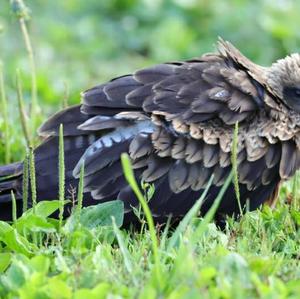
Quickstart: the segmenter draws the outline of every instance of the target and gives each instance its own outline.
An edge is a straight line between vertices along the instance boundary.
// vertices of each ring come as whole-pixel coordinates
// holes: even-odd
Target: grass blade
[[[168,218],[164,228],[162,235],[161,233],[160,244],[160,248],[161,250],[165,250],[166,248],[166,244],[168,235],[170,230],[171,222],[171,216],[169,217]]]
[[[133,278],[135,285],[137,285],[137,282],[133,274],[133,266],[131,261],[131,257],[129,253],[127,248],[126,248],[122,234],[120,230],[116,224],[115,219],[113,216],[112,219],[113,229],[117,239],[119,247],[123,257],[125,267],[128,272]]]
[[[233,170],[232,170],[223,185],[221,189],[213,203],[209,210],[206,214],[194,233],[193,239],[194,243],[205,231],[208,225],[213,219],[222,199],[226,191],[233,179],[234,175],[234,174]]]
[[[181,221],[170,239],[168,244],[167,251],[170,251],[176,244],[181,234],[184,232],[188,225],[191,221],[197,214],[204,200],[213,181],[213,174],[210,178],[208,183],[205,189],[198,200],[197,200],[193,206]]]
[[[236,122],[235,125],[234,135],[233,138],[231,156],[231,160],[233,172],[233,178],[235,193],[238,204],[240,215],[243,215],[243,212],[240,199],[239,181],[238,174],[238,164],[237,160],[238,150],[238,122]]]
[[[153,218],[148,204],[140,190],[137,183],[132,169],[130,160],[128,154],[124,153],[121,156],[121,160],[124,174],[125,178],[137,197],[141,205],[145,215],[149,229],[152,245],[155,267],[156,277],[156,281],[161,288],[162,278],[161,271],[159,266],[160,262],[158,246],[158,241],[154,224]]]

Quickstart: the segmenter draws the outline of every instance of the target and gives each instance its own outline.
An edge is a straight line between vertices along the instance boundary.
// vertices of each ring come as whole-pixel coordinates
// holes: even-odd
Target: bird
[[[238,123],[236,155],[241,210],[255,210],[265,203],[275,203],[281,183],[293,176],[300,166],[300,55],[295,53],[276,61],[269,67],[263,67],[251,61],[229,42],[220,38],[217,42],[217,51],[188,60],[163,63],[137,70],[131,74],[118,77],[83,92],[81,103],[58,112],[43,123],[38,132],[42,139],[41,144],[34,150],[38,201],[58,199],[58,161],[59,127],[63,124],[65,163],[65,184],[66,192],[77,187],[81,169],[84,168],[83,186],[85,206],[113,200],[121,200],[124,204],[124,224],[131,224],[137,220],[133,209],[140,203],[124,177],[120,157],[122,153],[128,153],[137,181],[151,184],[155,191],[148,203],[156,223],[162,223],[169,218],[182,219],[203,193],[210,179],[212,183],[201,206],[200,215],[204,215],[210,208],[232,169],[231,151],[235,130]],[[0,219],[11,220],[11,190],[15,195],[19,213],[21,209],[23,170],[23,162],[0,166]],[[216,212],[216,219],[224,219],[228,216],[239,216],[241,212],[235,196],[234,184],[230,183]]]

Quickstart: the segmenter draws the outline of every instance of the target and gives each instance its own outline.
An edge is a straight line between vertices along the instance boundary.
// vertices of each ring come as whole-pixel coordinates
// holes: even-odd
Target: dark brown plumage
[[[124,179],[120,159],[121,152],[129,152],[137,178],[155,184],[156,192],[149,204],[157,221],[163,221],[171,214],[177,217],[183,216],[200,196],[210,177],[214,174],[213,185],[202,207],[203,214],[208,210],[231,169],[230,154],[235,123],[239,122],[238,145],[238,167],[241,198],[243,207],[248,199],[251,210],[257,208],[264,202],[274,199],[280,182],[291,177],[299,167],[300,127],[300,54],[294,54],[278,61],[268,68],[255,65],[229,43],[219,40],[218,53],[205,55],[188,61],[161,64],[137,71],[131,75],[122,76],[88,90],[82,94],[82,104],[62,111],[53,116],[38,131],[45,139],[35,151],[37,175],[37,191],[39,200],[57,198],[57,174],[58,130],[60,123],[64,124],[66,170],[66,188],[77,186],[80,168],[84,161],[85,175],[84,185],[86,205],[118,198],[124,201],[126,209],[125,221],[133,222],[131,205],[137,205],[137,200]],[[21,199],[22,163],[0,168],[0,176],[11,176],[0,184],[2,191],[0,201],[9,205],[11,188]],[[225,195],[218,210],[218,215],[238,214],[238,206],[231,185]],[[2,209],[2,217],[7,218],[11,211]]]

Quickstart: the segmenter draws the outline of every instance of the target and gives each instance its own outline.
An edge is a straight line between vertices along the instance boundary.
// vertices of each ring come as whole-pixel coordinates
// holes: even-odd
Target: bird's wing
[[[259,82],[253,79],[247,71],[233,64],[233,60],[221,55],[207,55],[200,58],[187,61],[162,64],[140,70],[131,75],[120,77],[102,85],[97,86],[83,93],[83,103],[82,112],[97,114],[97,109],[104,107],[109,108],[122,108],[129,111],[137,110],[149,115],[163,115],[166,120],[187,125],[196,124],[218,119],[225,125],[232,125],[250,118],[263,104],[263,95],[259,94],[263,89]]]
[[[288,154],[295,144],[289,140],[285,152],[276,138],[271,142],[264,134],[265,130],[258,134],[256,125],[259,119],[262,123],[264,119],[264,95],[263,82],[256,80],[257,70],[239,55],[228,50],[225,54],[212,54],[188,61],[167,63],[140,70],[133,74],[117,78],[107,83],[95,87],[84,92],[81,109],[83,121],[73,133],[78,135],[83,132],[90,134],[97,134],[99,138],[87,149],[72,173],[77,177],[83,164],[85,168],[85,191],[89,191],[95,199],[104,199],[113,196],[121,196],[127,185],[123,177],[120,156],[121,152],[129,152],[138,178],[157,184],[167,182],[172,192],[179,193],[187,189],[200,190],[204,188],[212,174],[214,174],[213,185],[221,186],[232,168],[230,154],[235,122],[239,122],[238,154],[239,172],[239,181],[248,191],[280,180],[279,173],[292,174],[299,159],[295,157],[292,164],[283,161],[282,151]],[[50,128],[56,135],[58,122],[65,119],[61,113],[58,117],[52,118],[44,128]],[[48,130],[41,130],[41,134],[46,134]],[[74,108],[77,114],[79,108]]]
[[[211,175],[214,174],[214,185],[221,186],[232,168],[230,154],[235,122],[240,124],[238,155],[240,182],[252,190],[259,186],[269,184],[278,174],[281,151],[278,144],[270,145],[266,139],[257,135],[251,126],[264,109],[264,97],[262,85],[253,78],[246,68],[227,56],[210,54],[193,60],[163,64],[140,70],[131,75],[120,77],[109,82],[95,87],[83,93],[82,113],[96,115],[79,126],[80,130],[111,130],[106,133],[86,151],[74,171],[74,175],[78,177],[81,165],[85,164],[85,190],[91,191],[94,198],[101,199],[116,193],[126,187],[119,158],[121,152],[129,152],[138,177],[149,182],[156,182],[167,177],[172,192],[179,193],[187,189],[200,190],[204,188]],[[104,108],[116,113],[105,114]]]

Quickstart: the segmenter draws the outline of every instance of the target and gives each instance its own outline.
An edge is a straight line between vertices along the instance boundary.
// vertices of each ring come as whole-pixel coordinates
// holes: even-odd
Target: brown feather
[[[280,175],[282,179],[287,179],[293,176],[298,168],[299,168],[300,160],[299,150],[297,148],[294,142],[292,141],[284,141],[286,142],[282,142],[282,153],[280,163]]]
[[[154,197],[154,202],[149,204],[159,217],[175,210],[178,216],[182,211],[186,212],[198,196],[198,191],[205,187],[212,173],[214,178],[204,209],[208,209],[231,170],[231,151],[235,125],[239,123],[237,156],[242,203],[250,198],[251,209],[256,208],[271,196],[280,180],[291,178],[300,166],[300,105],[294,89],[300,87],[300,54],[294,54],[273,64],[270,68],[260,67],[249,60],[228,42],[220,40],[218,48],[219,52],[181,62],[172,62],[142,69],[130,75],[122,76],[87,90],[82,95],[83,105],[64,110],[55,115],[43,125],[40,131],[47,139],[36,150],[36,166],[38,179],[44,187],[46,182],[57,179],[57,168],[51,167],[57,164],[58,130],[60,123],[64,123],[67,185],[78,183],[71,173],[78,179],[81,164],[85,166],[85,190],[91,198],[106,200],[113,198],[125,198],[126,213],[130,213],[130,205],[138,203],[122,174],[120,155],[124,152],[129,153],[136,177],[153,183],[161,195],[166,192],[166,201]],[[235,213],[237,209],[236,201],[232,199],[232,185],[218,210],[225,214]],[[0,180],[0,184],[8,193],[10,186],[17,188],[21,174],[16,178]],[[10,173],[14,174],[12,166],[2,168],[4,174]],[[7,200],[7,194],[0,194],[0,200]],[[54,192],[48,188],[44,194],[48,195]],[[19,189],[15,194],[21,194]]]

